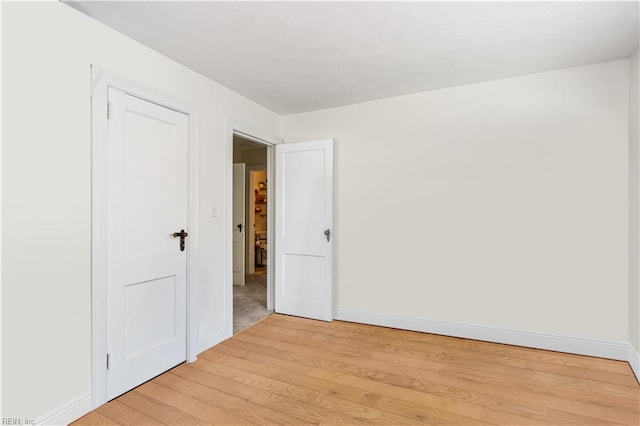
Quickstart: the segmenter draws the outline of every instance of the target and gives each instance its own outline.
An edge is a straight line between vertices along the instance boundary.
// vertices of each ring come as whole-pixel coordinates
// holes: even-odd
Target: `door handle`
[[[185,229],[181,229],[181,230],[182,231],[173,233],[172,236],[175,238],[180,237],[180,251],[184,251],[185,249],[185,239],[188,235],[189,234],[183,230]]]
[[[238,224],[237,227],[240,233],[241,231],[242,233],[242,226],[243,228],[242,224]]]
[[[330,240],[330,235],[331,233],[329,229],[326,229],[324,232],[325,237],[326,235],[327,241],[328,243]]]

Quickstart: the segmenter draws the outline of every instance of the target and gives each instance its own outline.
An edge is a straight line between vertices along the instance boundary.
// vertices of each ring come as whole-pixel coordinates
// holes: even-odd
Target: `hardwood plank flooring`
[[[258,424],[265,425],[336,424],[525,425],[589,425],[640,425],[640,387],[627,363],[623,362],[337,321],[328,323],[275,314],[201,354],[195,363],[178,366],[82,417],[73,425],[131,425]]]

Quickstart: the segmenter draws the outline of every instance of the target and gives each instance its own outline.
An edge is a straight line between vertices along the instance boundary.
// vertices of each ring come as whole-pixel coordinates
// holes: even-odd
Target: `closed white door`
[[[275,310],[280,313],[328,321],[332,320],[333,292],[333,264],[332,260],[333,236],[333,140],[324,140],[276,145],[276,221]]]
[[[108,361],[107,380],[107,395],[111,399],[186,360],[186,284],[188,237],[173,236],[182,230],[188,233],[187,187],[188,117],[183,114],[113,89],[109,89],[110,116],[108,121],[107,206],[108,263],[107,334]]]
[[[233,285],[245,285],[245,235],[246,231],[245,226],[245,163],[237,163],[233,165]]]

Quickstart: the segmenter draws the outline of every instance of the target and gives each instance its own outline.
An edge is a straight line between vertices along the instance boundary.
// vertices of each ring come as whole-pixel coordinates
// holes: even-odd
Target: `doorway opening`
[[[269,189],[268,174],[270,146],[233,134],[233,141],[233,300],[233,330],[234,334],[270,315],[273,311],[268,300],[268,279],[271,266],[269,260],[269,225],[270,221],[268,205]]]

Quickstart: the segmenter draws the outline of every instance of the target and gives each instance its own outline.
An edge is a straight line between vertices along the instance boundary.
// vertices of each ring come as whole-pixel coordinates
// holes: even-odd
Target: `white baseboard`
[[[225,328],[221,328],[204,336],[201,336],[198,341],[198,353],[201,353],[210,348],[227,339],[231,336],[226,332]]]
[[[629,348],[628,361],[635,375],[639,383],[640,381],[640,355],[638,351],[632,346],[634,345],[629,344]]]
[[[92,411],[92,403],[91,392],[88,392],[52,410],[36,419],[35,421],[37,425],[50,425],[54,426],[63,425],[67,425]]]
[[[334,308],[334,318],[340,320],[436,334],[533,348],[627,361],[630,357],[629,343],[624,341],[617,342],[613,341],[594,340],[513,330],[456,323],[395,316],[347,309]],[[636,363],[638,361],[636,352]]]
[[[345,309],[334,308],[334,318],[340,320],[443,335],[527,347],[628,361],[636,377],[640,382],[640,353],[629,343],[585,339],[496,328],[404,317]],[[36,421],[36,425],[67,425],[92,411],[92,403],[91,392],[86,393],[39,417]],[[199,339],[199,353],[228,338],[223,329],[212,333]]]

